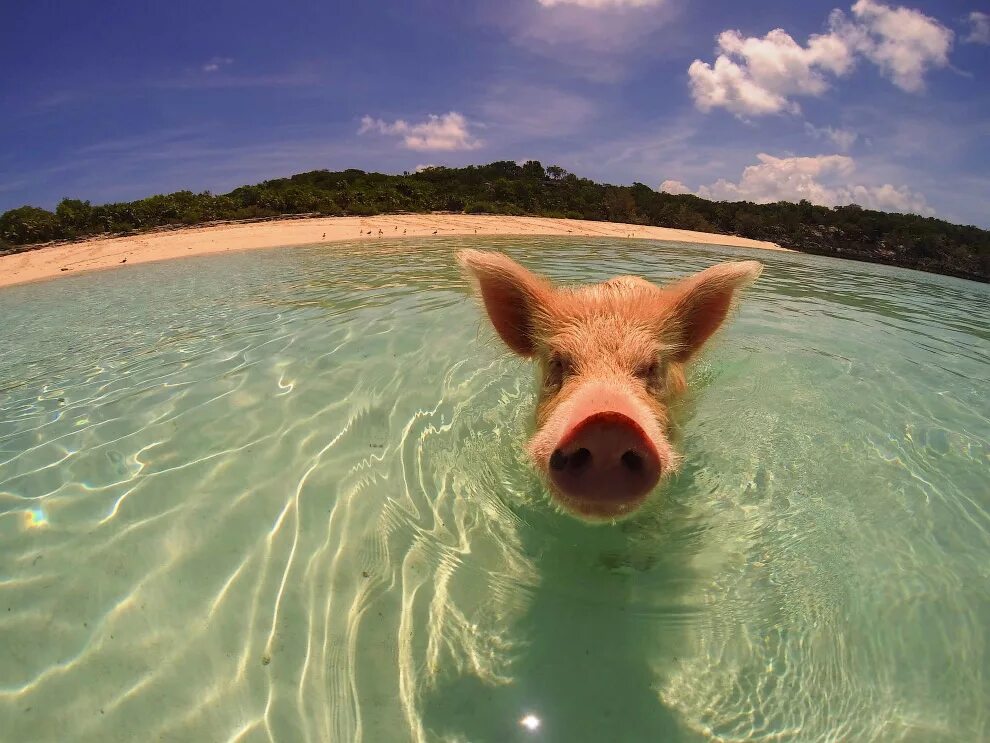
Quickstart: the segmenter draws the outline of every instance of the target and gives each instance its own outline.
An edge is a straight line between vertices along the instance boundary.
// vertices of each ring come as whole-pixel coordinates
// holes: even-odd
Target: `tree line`
[[[557,217],[619,222],[731,234],[774,242],[799,251],[896,265],[990,282],[990,231],[918,215],[886,213],[851,205],[829,208],[804,201],[789,203],[714,202],[691,195],[661,193],[639,182],[629,186],[602,184],[571,174],[559,166],[504,161],[461,168],[434,167],[397,176],[351,169],[338,172],[318,170],[237,188],[226,194],[183,191],[127,202],[96,205],[77,199],[63,199],[53,211],[27,205],[0,214],[0,253],[15,252],[40,243],[109,234],[125,234],[166,226],[311,213],[329,216],[438,211]]]

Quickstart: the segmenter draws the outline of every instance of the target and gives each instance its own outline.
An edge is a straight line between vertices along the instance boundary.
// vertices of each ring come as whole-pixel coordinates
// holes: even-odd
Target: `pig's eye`
[[[648,382],[653,382],[657,380],[659,372],[659,362],[655,360],[643,364],[636,369],[636,376],[641,379]]]
[[[568,372],[568,366],[567,361],[555,354],[550,357],[548,364],[547,375],[546,381],[547,385],[553,387],[560,386]]]

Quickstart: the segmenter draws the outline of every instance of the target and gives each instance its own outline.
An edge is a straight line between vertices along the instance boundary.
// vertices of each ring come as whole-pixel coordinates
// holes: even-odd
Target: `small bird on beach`
[[[120,263],[123,264],[127,262],[127,258],[125,258],[121,260]]]
[[[434,230],[432,234],[435,235],[436,235],[438,231],[436,230]]]
[[[322,236],[322,238],[326,238],[326,233],[324,232]]]
[[[65,272],[70,270],[71,269],[67,268],[64,267],[60,269],[60,271]]]

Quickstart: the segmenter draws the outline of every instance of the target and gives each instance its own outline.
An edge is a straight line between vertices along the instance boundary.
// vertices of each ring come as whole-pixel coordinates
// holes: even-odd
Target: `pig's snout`
[[[659,454],[647,435],[633,419],[619,412],[608,410],[594,413],[581,420],[567,431],[551,454],[548,463],[548,472],[554,487],[581,511],[590,515],[608,516],[620,513],[639,502],[656,486],[661,474],[662,466]]]

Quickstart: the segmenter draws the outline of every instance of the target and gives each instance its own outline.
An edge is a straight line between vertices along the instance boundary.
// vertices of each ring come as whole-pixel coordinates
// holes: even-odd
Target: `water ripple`
[[[467,240],[387,242],[246,253],[135,267],[127,276],[95,274],[0,291],[5,326],[0,375],[0,727],[12,741],[214,740],[240,741],[517,740],[529,735],[518,721],[536,715],[547,740],[978,740],[990,737],[987,628],[990,624],[990,412],[985,404],[990,361],[986,287],[964,281],[809,256],[643,242],[531,239],[484,241],[567,283],[632,272],[660,282],[726,258],[757,257],[768,265],[730,329],[692,372],[694,395],[683,408],[685,468],[640,515],[618,526],[590,527],[557,512],[522,457],[534,398],[531,370],[503,352],[472,301],[451,257]]]

